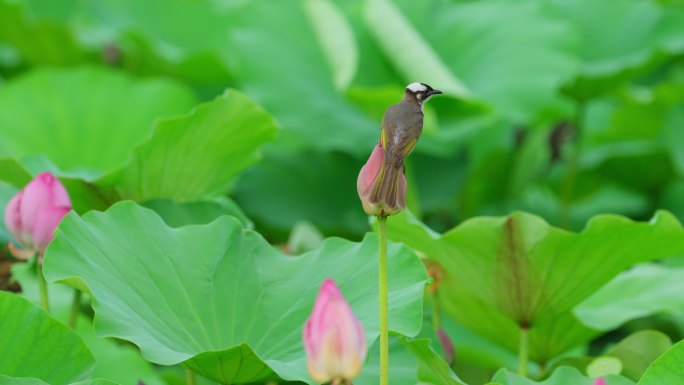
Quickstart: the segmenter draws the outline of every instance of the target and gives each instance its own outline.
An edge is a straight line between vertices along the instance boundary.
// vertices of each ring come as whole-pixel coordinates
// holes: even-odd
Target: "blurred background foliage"
[[[134,131],[157,117],[186,111],[196,100],[209,100],[230,86],[241,90],[275,116],[281,128],[277,141],[266,147],[264,159],[240,178],[230,193],[262,232],[274,241],[284,241],[292,226],[302,219],[311,222],[327,234],[358,238],[368,228],[354,191],[354,178],[378,136],[379,121],[385,108],[399,99],[405,83],[422,80],[448,92],[428,105],[424,136],[409,164],[411,209],[437,230],[445,230],[471,216],[505,214],[516,208],[533,212],[562,227],[580,229],[591,215],[608,211],[645,219],[657,208],[668,208],[684,219],[684,205],[679,197],[684,189],[684,58],[684,11],[681,2],[560,0],[546,1],[315,1],[109,1],[0,1],[0,68],[5,96],[15,83],[36,82],[30,100],[11,95],[16,106],[4,106],[4,121],[32,116],[40,121],[41,101],[55,94],[66,114],[78,115],[84,103],[101,100],[97,134],[104,144],[83,137],[78,146],[97,146],[96,156],[117,144],[102,132]],[[77,90],[57,78],[85,76],[77,68],[103,67],[127,77],[119,82],[166,79],[165,87],[149,89],[137,100],[98,79],[83,79],[82,101],[61,97]],[[2,148],[1,155],[33,156],[36,148]],[[139,114],[119,114],[125,103],[141,106]],[[75,165],[50,158],[64,173],[75,172]],[[123,138],[137,145],[147,132],[139,131]],[[99,86],[105,95],[96,98],[91,88]],[[42,108],[57,108],[51,99]],[[47,142],[42,154],[54,148]]]
[[[516,208],[529,211],[565,228],[580,229],[589,217],[600,212],[614,212],[641,219],[648,218],[656,208],[668,208],[684,220],[684,156],[681,150],[684,140],[684,9],[681,2],[620,0],[607,2],[584,0],[511,1],[381,0],[268,2],[211,0],[139,1],[102,0],[0,1],[0,69],[3,95],[15,103],[3,106],[3,121],[42,121],[70,114],[78,117],[85,103],[101,102],[92,116],[98,138],[79,138],[78,147],[97,146],[92,155],[105,162],[100,152],[116,146],[103,132],[131,131],[123,148],[143,141],[152,118],[185,112],[196,101],[211,100],[229,86],[241,90],[276,117],[280,130],[277,141],[264,148],[264,160],[244,174],[232,188],[231,195],[269,239],[283,242],[294,224],[306,219],[325,233],[359,239],[368,226],[354,192],[354,178],[378,137],[379,121],[386,107],[399,99],[405,83],[422,80],[448,92],[428,105],[424,137],[409,162],[411,209],[438,231],[447,229],[471,216],[504,214]],[[49,140],[40,150],[65,174],[79,171],[76,163],[53,159]],[[0,154],[29,158],[36,155],[36,147],[20,148],[16,141],[11,149],[0,145]],[[115,84],[85,75],[84,67],[96,72],[103,68],[116,73]],[[120,83],[145,81],[148,89],[135,98]],[[32,95],[23,98],[10,91],[14,87]],[[71,84],[69,77],[83,77],[82,84]],[[138,113],[120,113],[131,109],[125,103],[138,107]],[[41,117],[43,109],[62,109]]]
[[[684,221],[684,2],[679,0],[494,0],[472,1],[444,0],[232,0],[0,0],[0,181],[0,210],[29,174],[46,167],[61,176],[71,191],[80,191],[76,210],[102,209],[121,197],[134,197],[149,206],[183,215],[183,209],[154,199],[167,198],[182,202],[223,195],[222,200],[200,203],[209,220],[215,212],[235,214],[274,243],[292,243],[303,231],[358,240],[370,229],[354,188],[357,174],[378,139],[380,119],[387,106],[398,101],[407,82],[422,81],[446,92],[427,106],[423,138],[407,162],[410,212],[440,233],[471,217],[523,210],[539,215],[555,226],[579,231],[595,213],[615,213],[646,221],[661,207]],[[222,95],[227,87],[239,90],[273,116],[279,129],[275,140],[263,146],[259,162],[251,151],[271,134],[264,131],[259,143],[248,142],[244,150],[249,159],[207,185],[178,194],[140,189],[112,190],[121,180],[132,181],[145,171],[124,168],[145,158],[144,144],[181,123],[169,119]],[[684,321],[654,319],[677,336]],[[172,157],[193,150],[183,147],[162,156]],[[503,352],[492,367],[512,360]],[[212,136],[190,145],[210,146]],[[242,118],[261,122],[258,111]],[[5,229],[0,226],[0,242],[9,239]],[[210,150],[222,162],[220,146]],[[184,183],[195,186],[205,176]],[[199,113],[211,115],[211,104]],[[191,164],[183,175],[192,175]]]

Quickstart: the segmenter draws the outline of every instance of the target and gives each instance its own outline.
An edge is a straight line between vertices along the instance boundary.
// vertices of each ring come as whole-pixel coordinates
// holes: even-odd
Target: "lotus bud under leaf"
[[[451,339],[444,329],[441,326],[437,331],[438,337],[443,349],[445,361],[451,365],[453,365],[455,358],[455,349],[453,343]]]
[[[4,218],[6,227],[15,239],[22,245],[24,249],[19,249],[12,245],[13,252],[17,257],[25,258],[36,253],[42,255],[50,242],[53,238],[55,230],[62,219],[72,208],[69,196],[65,188],[55,176],[48,172],[43,172],[38,175],[10,200],[5,210]]]
[[[321,287],[311,315],[305,324],[303,332],[304,345],[307,355],[308,370],[312,378],[319,383],[348,384],[359,375],[367,354],[367,350],[365,334],[362,326],[337,286],[332,279],[326,279]]]

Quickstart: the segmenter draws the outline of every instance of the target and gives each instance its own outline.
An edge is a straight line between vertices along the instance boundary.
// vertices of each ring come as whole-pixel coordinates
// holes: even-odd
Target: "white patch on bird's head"
[[[424,92],[428,90],[428,88],[425,84],[417,82],[414,82],[409,84],[406,88],[408,90],[414,93],[420,92]]]

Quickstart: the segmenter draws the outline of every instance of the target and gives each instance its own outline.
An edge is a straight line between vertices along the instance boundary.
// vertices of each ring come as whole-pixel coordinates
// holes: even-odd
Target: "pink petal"
[[[328,278],[324,282],[320,288],[312,313],[306,325],[305,330],[305,347],[314,355],[316,355],[321,344],[321,341],[324,336],[327,325],[323,322],[325,318],[327,309],[331,302],[342,296],[334,281]]]
[[[71,203],[67,191],[58,179],[48,172],[43,172],[37,176],[23,189],[23,193],[19,210],[22,229],[24,232],[32,234],[41,234],[46,225],[42,225],[41,231],[36,231],[37,220],[39,213],[56,208],[71,210]],[[43,237],[40,241],[45,241]]]
[[[439,340],[443,348],[444,352],[445,359],[449,364],[453,364],[455,357],[455,351],[454,346],[450,338],[446,332],[440,327],[437,332],[438,334]]]
[[[370,186],[376,178],[381,168],[384,156],[383,150],[380,141],[375,147],[372,152],[365,166],[366,170],[364,181],[365,186]]]
[[[331,279],[326,279],[320,289],[311,315],[305,325],[303,333],[304,344],[307,353],[309,372],[316,381],[323,382],[338,378],[350,380],[357,376],[366,357],[366,342],[363,327],[337,286]]]
[[[32,234],[34,249],[42,255],[44,252],[46,247],[53,239],[55,230],[65,215],[72,209],[68,207],[54,207],[42,211],[37,214]]]
[[[14,195],[7,205],[5,209],[4,219],[5,225],[8,230],[12,235],[16,239],[23,244],[24,242],[24,238],[22,234],[23,230],[22,229],[21,217],[19,211],[22,195],[22,191],[20,191]]]
[[[19,247],[15,246],[13,242],[9,242],[8,244],[8,248],[13,256],[18,259],[21,260],[28,260],[32,258],[35,254],[34,250],[18,248]]]
[[[25,229],[32,229],[37,213],[52,206],[51,199],[50,187],[54,178],[50,173],[41,173],[27,184],[22,191],[23,195],[19,210],[20,210],[21,221]]]
[[[594,381],[592,385],[607,385],[607,383],[603,377],[599,377]]]
[[[381,168],[383,159],[383,151],[380,143],[377,143],[368,160],[361,170],[357,179],[357,190],[360,197],[367,196],[369,189],[373,184]]]

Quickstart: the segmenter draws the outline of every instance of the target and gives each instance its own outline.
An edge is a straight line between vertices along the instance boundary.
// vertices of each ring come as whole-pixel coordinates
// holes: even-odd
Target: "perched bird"
[[[404,174],[404,161],[414,148],[422,132],[423,124],[423,106],[431,96],[443,93],[426,84],[414,82],[408,85],[400,102],[389,107],[384,115],[381,128],[381,136],[379,144],[362,170],[357,181],[357,188],[365,210],[369,215],[384,216],[395,214],[405,207],[405,198],[406,182]]]

